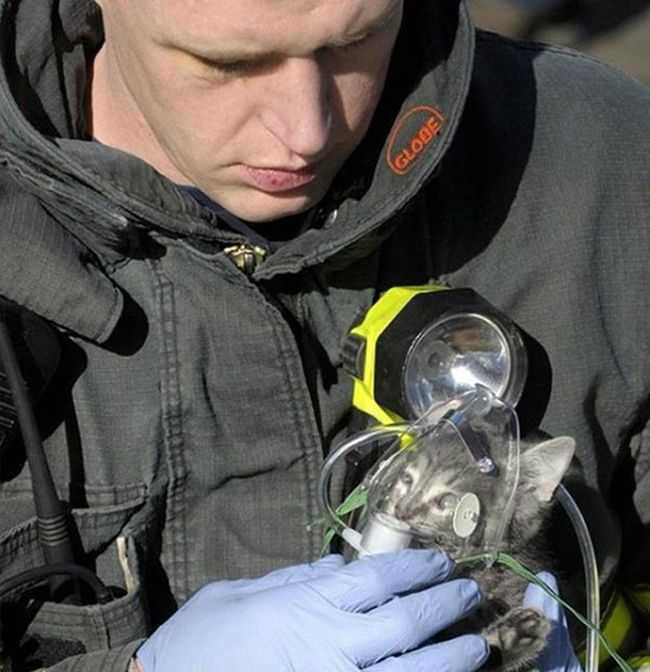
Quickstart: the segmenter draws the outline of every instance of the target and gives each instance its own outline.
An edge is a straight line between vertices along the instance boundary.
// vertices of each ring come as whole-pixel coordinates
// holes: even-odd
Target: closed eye
[[[351,41],[333,45],[333,48],[340,52],[352,51],[365,45],[376,33],[371,34],[367,34],[357,39]]]
[[[226,74],[245,74],[261,68],[265,65],[263,61],[250,59],[250,60],[219,61],[200,58],[201,63],[205,66],[213,70]]]

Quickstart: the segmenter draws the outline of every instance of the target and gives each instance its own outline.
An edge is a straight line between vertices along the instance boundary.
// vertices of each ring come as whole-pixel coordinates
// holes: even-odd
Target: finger
[[[446,555],[438,551],[418,549],[408,549],[393,553],[371,555],[351,563],[336,572],[320,577],[311,582],[311,586],[323,597],[335,606],[346,611],[363,612],[386,602],[395,596],[411,591],[416,591],[445,579],[452,569],[452,563]]]
[[[343,634],[340,641],[344,651],[361,667],[375,663],[386,657],[412,650],[465,616],[477,606],[480,600],[480,594],[476,582],[468,579],[460,579],[392,600],[369,613],[356,615],[358,620],[365,620],[365,628],[362,636],[354,631],[348,640],[347,633]]]
[[[312,563],[308,563],[286,567],[274,571],[258,579],[253,580],[265,589],[302,581],[314,579],[328,574],[343,567],[346,563],[341,555],[331,554]]]
[[[331,554],[312,563],[308,563],[281,568],[261,577],[249,579],[249,578],[230,581],[222,581],[211,584],[209,588],[211,597],[224,597],[235,593],[246,594],[290,584],[313,579],[335,571],[344,566],[345,562],[341,555]]]
[[[430,672],[434,670],[438,672],[474,672],[486,661],[489,655],[489,647],[485,639],[477,635],[466,635],[444,642],[424,647],[397,657],[389,657],[372,666],[365,668],[366,672]]]

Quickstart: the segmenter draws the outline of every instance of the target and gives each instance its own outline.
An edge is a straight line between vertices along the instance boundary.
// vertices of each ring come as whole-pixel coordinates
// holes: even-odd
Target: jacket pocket
[[[124,487],[111,495],[110,488],[102,488],[100,493],[88,492],[88,503],[116,501],[120,503],[73,510],[72,515],[76,534],[83,553],[83,564],[94,568],[100,579],[110,588],[115,598],[105,604],[77,605],[45,601],[17,602],[11,608],[18,626],[9,645],[17,648],[16,657],[23,664],[30,660],[29,670],[35,662],[45,667],[72,655],[120,646],[146,636],[148,632],[147,613],[143,588],[143,572],[146,550],[145,531],[134,530],[132,524],[135,514],[142,510],[145,501],[144,487],[134,486],[126,499]],[[3,579],[44,563],[38,540],[36,520],[32,518],[10,530],[0,537],[0,576]]]

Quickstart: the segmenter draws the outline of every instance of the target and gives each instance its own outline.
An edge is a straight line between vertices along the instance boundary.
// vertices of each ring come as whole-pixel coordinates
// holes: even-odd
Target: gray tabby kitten
[[[417,528],[420,521],[435,531],[425,544],[440,547],[454,557],[462,557],[463,541],[450,531],[449,520],[462,494],[472,492],[478,496],[482,510],[500,515],[491,505],[495,497],[494,480],[467,466],[467,457],[459,454],[458,446],[435,446],[435,464],[430,464],[431,456],[423,451],[403,473],[391,490],[392,513]],[[493,652],[485,667],[500,672],[511,672],[530,668],[543,648],[551,627],[542,613],[536,609],[521,607],[528,582],[498,565],[486,569],[459,565],[457,575],[474,578],[481,587],[483,599],[479,609],[455,629],[453,634],[481,631],[489,643]],[[506,530],[502,549],[536,573],[542,570],[558,573],[559,569],[552,556],[549,529],[554,493],[567,470],[574,454],[575,442],[566,436],[537,442],[522,441],[519,482],[515,494],[515,505],[512,519]],[[480,540],[485,531],[485,516],[481,516],[471,541]]]

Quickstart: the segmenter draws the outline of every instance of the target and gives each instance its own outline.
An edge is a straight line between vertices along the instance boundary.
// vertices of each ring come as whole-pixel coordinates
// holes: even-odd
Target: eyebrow
[[[208,63],[228,64],[242,62],[252,63],[261,62],[280,55],[274,52],[243,48],[229,51],[223,50],[216,52],[206,51],[202,52],[187,50],[192,56]],[[325,47],[342,47],[352,45],[380,32],[393,21],[401,6],[401,0],[394,0],[389,9],[363,29],[355,33],[351,33],[332,40]]]
[[[380,32],[389,25],[393,21],[401,6],[401,0],[395,0],[385,13],[381,15],[373,22],[367,26],[363,30],[356,33],[352,33],[333,40],[328,46],[340,47],[345,46],[359,42],[376,33]]]

